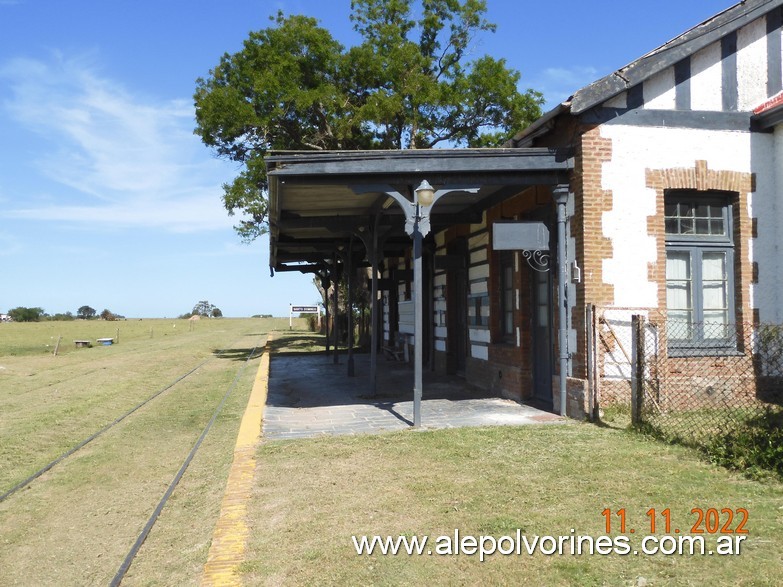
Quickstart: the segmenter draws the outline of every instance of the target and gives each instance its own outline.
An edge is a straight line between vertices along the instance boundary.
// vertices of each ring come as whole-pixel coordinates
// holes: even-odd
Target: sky
[[[221,202],[222,186],[239,172],[237,164],[219,159],[193,134],[195,79],[207,76],[223,54],[238,52],[250,31],[268,28],[276,11],[313,16],[347,47],[358,42],[349,20],[351,0],[0,0],[0,314],[19,306],[43,308],[49,314],[73,312],[83,305],[132,317],[173,317],[188,312],[199,300],[208,300],[230,318],[263,314],[287,317],[289,304],[312,304],[320,300],[311,277],[286,272],[270,278],[267,237],[245,245],[232,229],[237,219],[229,217]],[[497,24],[497,31],[476,38],[471,55],[500,57],[521,73],[520,89],[534,88],[545,93],[547,111],[584,86],[616,70],[735,3],[730,0],[631,2],[615,0],[487,0],[488,19]]]

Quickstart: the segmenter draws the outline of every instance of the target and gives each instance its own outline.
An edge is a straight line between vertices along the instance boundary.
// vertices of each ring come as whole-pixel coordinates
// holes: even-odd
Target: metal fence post
[[[597,412],[597,396],[595,382],[596,379],[595,374],[596,359],[595,354],[595,325],[594,320],[595,310],[595,306],[589,304],[585,307],[586,347],[586,354],[585,358],[586,368],[586,373],[588,384],[588,417],[590,421],[595,421]]]
[[[638,315],[632,315],[632,341],[631,364],[632,389],[631,398],[631,418],[634,425],[642,423],[644,388],[645,358],[645,320],[644,316]]]

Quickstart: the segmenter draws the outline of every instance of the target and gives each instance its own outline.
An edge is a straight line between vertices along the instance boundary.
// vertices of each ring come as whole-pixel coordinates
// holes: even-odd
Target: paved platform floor
[[[413,425],[413,367],[378,356],[378,372],[376,394],[372,393],[369,371],[369,354],[354,355],[354,377],[347,377],[347,355],[340,355],[338,364],[324,354],[273,354],[271,358],[267,404],[264,411],[263,436],[270,440],[314,437],[326,435],[355,434],[407,429]],[[463,379],[455,376],[441,376],[425,371],[421,411],[422,429],[563,422],[561,416],[509,400],[489,396],[466,385]]]

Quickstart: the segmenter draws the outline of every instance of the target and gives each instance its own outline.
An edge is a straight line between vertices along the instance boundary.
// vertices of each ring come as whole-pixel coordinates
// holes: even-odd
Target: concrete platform
[[[347,355],[340,355],[338,364],[324,354],[272,353],[267,402],[264,413],[263,435],[267,440],[302,438],[330,435],[373,433],[411,428],[413,421],[413,371],[412,366],[378,357],[377,393],[373,394],[369,373],[369,354],[354,355],[354,377],[347,377]],[[425,371],[423,384],[422,429],[431,429],[479,426],[561,423],[566,421],[558,415],[509,400],[489,396],[465,384],[464,380],[455,376],[441,376]]]

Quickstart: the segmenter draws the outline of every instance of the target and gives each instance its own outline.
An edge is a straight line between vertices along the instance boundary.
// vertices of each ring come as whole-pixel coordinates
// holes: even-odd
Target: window
[[[512,342],[516,341],[516,336],[514,326],[514,301],[515,297],[514,282],[514,260],[512,251],[501,252],[499,265],[500,271],[500,333],[504,342]]]
[[[709,349],[728,351],[736,348],[733,333],[734,307],[733,282],[733,256],[734,252],[731,209],[728,198],[717,192],[671,191],[665,197],[667,333],[670,350]]]

